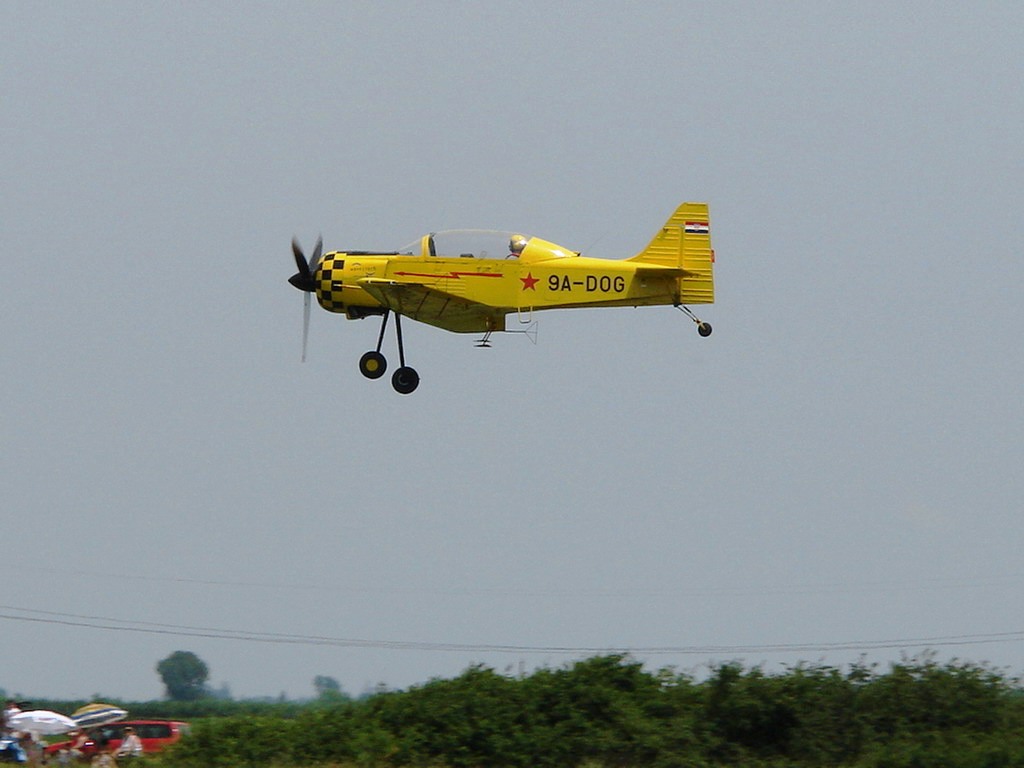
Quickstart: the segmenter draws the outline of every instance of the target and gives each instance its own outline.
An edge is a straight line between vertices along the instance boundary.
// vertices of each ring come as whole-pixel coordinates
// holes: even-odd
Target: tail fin
[[[684,304],[714,303],[713,271],[714,253],[711,247],[708,204],[688,202],[681,204],[646,248],[628,261],[639,262],[677,269],[681,272],[678,279],[679,303]]]

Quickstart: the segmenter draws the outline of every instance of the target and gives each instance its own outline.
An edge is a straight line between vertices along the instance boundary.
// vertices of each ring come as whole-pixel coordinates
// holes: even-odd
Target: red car
[[[190,729],[187,722],[158,720],[124,720],[112,724],[86,729],[88,739],[80,749],[84,758],[90,758],[100,751],[115,751],[120,746],[125,727],[133,728],[141,740],[144,754],[158,752],[179,740]],[[70,749],[73,742],[69,740],[52,744],[45,748],[46,755],[56,755],[62,750]]]

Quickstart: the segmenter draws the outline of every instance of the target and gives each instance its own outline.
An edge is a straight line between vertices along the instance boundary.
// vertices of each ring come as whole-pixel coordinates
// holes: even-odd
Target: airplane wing
[[[375,278],[359,279],[359,285],[387,308],[412,319],[450,331],[465,333],[484,332],[488,330],[500,331],[505,329],[505,312],[501,309],[446,292],[420,283],[407,283]]]

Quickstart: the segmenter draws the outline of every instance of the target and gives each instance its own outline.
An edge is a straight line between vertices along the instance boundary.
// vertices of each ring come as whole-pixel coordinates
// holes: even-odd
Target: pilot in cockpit
[[[527,244],[527,238],[523,235],[519,234],[515,234],[510,238],[509,249],[510,252],[508,258],[518,258]]]

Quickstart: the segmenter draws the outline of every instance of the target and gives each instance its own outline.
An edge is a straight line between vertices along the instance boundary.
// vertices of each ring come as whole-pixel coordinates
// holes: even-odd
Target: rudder
[[[711,247],[709,209],[707,203],[686,202],[680,205],[644,250],[629,260],[678,269],[681,273],[678,279],[679,303],[684,304],[714,303],[713,271],[714,253]]]

